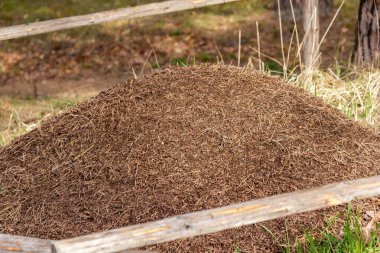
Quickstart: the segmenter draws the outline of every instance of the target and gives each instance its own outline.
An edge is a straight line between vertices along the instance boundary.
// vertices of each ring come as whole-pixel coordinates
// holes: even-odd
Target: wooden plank
[[[0,28],[0,41],[45,33],[67,29],[103,23],[123,19],[129,19],[176,12],[186,10],[230,2],[239,1],[237,0],[171,0],[162,2],[142,5],[114,10],[99,12],[85,15],[75,16],[26,24]]]
[[[28,237],[11,235],[0,234],[0,253],[56,253],[56,250],[51,240],[48,240]],[[118,253],[156,253],[151,251],[135,250],[126,250]]]
[[[350,202],[355,199],[371,197],[380,195],[380,176],[373,177],[351,181],[332,184],[308,190],[274,196],[209,210],[191,213],[167,218],[162,220],[132,226],[83,236],[76,238],[53,242],[57,253],[69,253],[73,252],[82,253],[89,253],[100,252],[104,253],[115,252],[127,249],[136,248],[215,232],[283,217],[294,214],[342,204]]]
[[[303,1],[303,24],[305,35],[303,49],[303,63],[307,69],[305,70],[310,70],[317,67],[319,63],[319,32],[320,27],[319,22],[319,15],[318,0],[309,0],[307,1]]]
[[[54,253],[52,241],[41,239],[26,237],[0,234],[0,253],[20,253],[24,252],[35,253]]]

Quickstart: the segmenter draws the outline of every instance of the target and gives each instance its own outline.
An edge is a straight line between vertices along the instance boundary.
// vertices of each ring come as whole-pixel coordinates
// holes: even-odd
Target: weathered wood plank
[[[124,19],[129,19],[169,13],[192,9],[213,5],[237,1],[239,0],[172,0],[168,1],[141,5],[134,7],[124,8],[120,9],[89,14],[44,21],[7,27],[0,28],[0,41],[45,33],[84,26],[97,24]]]
[[[65,240],[54,242],[57,253],[69,253],[73,252],[82,253],[89,253],[100,252],[104,253],[121,251],[126,249],[137,248],[194,236],[206,234],[283,217],[294,214],[347,203],[355,199],[371,197],[380,195],[380,176],[332,184],[308,190],[274,196],[209,210],[191,213],[167,218],[162,220],[132,226],[124,228],[116,229]]]
[[[27,237],[10,235],[0,234],[0,253],[27,253],[25,252],[32,253],[53,253],[53,245],[51,241],[47,240]]]
[[[305,35],[304,43],[303,48],[303,63],[307,70],[315,68],[319,63],[319,32],[320,34],[319,13],[318,0],[309,0],[307,1],[303,1],[303,24]]]
[[[11,235],[0,234],[0,253],[56,253],[55,248],[51,240],[48,240],[28,237]],[[125,250],[117,253],[156,253],[151,251],[137,250]],[[102,251],[97,251],[100,252]]]

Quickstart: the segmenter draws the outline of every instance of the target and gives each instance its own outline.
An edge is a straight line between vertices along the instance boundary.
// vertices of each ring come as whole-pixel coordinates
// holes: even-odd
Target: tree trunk
[[[293,20],[291,4],[290,1],[292,1],[293,8],[295,16],[297,21],[300,21],[302,18],[302,4],[303,0],[280,0],[281,11],[282,17],[284,20],[288,20],[292,21]],[[319,13],[320,17],[325,17],[330,16],[333,10],[333,0],[319,0]],[[278,6],[278,2],[279,1],[275,0],[275,5],[277,11]],[[304,1],[308,1],[310,0],[306,0]]]
[[[357,24],[356,33],[354,55],[354,62],[359,65],[378,65],[379,61],[379,50],[380,46],[379,41],[379,16],[380,0],[361,0],[358,13],[358,20]]]

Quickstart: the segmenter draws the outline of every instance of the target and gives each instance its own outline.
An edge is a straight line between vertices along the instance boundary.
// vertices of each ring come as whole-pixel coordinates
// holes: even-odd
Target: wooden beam
[[[306,70],[310,70],[317,67],[319,63],[319,34],[320,30],[319,19],[319,13],[318,0],[304,0],[303,3],[303,24],[305,35],[303,49],[303,63],[306,68]]]
[[[9,235],[4,234],[0,234],[0,253],[56,253],[56,251],[52,241],[50,240],[41,239],[29,237]],[[151,251],[135,250],[126,250],[118,253],[156,253]]]
[[[54,253],[52,241],[48,240],[34,238],[19,236],[8,235],[0,234],[0,253],[24,253],[28,252],[33,253]]]
[[[220,231],[283,217],[294,214],[342,204],[350,202],[355,199],[366,198],[380,195],[380,176],[373,177],[351,181],[332,184],[308,190],[274,196],[219,208],[176,216],[152,222],[132,226],[124,228],[116,229],[65,240],[53,242],[57,253],[93,253],[97,252],[105,253],[116,252],[128,249],[141,247]]]
[[[114,10],[95,13],[85,15],[75,16],[26,24],[0,28],[0,41],[45,33],[62,30],[91,25],[124,19],[129,19],[176,12],[186,10],[230,2],[239,1],[237,0],[171,0],[162,2],[142,5]]]

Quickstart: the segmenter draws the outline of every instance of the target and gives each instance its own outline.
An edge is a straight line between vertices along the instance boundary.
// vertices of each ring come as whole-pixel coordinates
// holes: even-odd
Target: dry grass
[[[284,79],[297,87],[301,87],[322,99],[340,110],[353,119],[372,126],[378,129],[379,117],[379,86],[380,72],[376,70],[358,70],[350,66],[342,68],[339,66],[322,70],[316,70],[311,73],[306,74],[302,73],[300,74],[288,69],[289,64],[284,54],[283,60],[284,64],[280,63]],[[16,100],[2,99],[0,102],[1,115],[0,116],[0,146],[9,143],[12,139],[29,131],[40,125],[41,121],[45,119],[49,116],[60,112],[64,109],[72,106],[73,103],[65,103],[66,99],[62,98],[53,103],[50,99],[33,101],[27,100]],[[0,215],[2,217],[6,211],[10,215],[18,215],[19,209],[3,209]],[[200,27],[211,27],[201,19],[195,19],[194,24]],[[41,219],[41,214],[43,210],[39,209],[35,211],[35,220]],[[215,16],[210,22],[221,22],[220,16]],[[265,71],[271,75],[278,75],[273,71],[266,69]],[[263,64],[260,58],[260,69],[264,71]],[[64,106],[56,105],[62,99]],[[86,155],[86,148],[79,155]],[[231,19],[228,23],[235,23],[236,19]],[[302,41],[302,38],[297,37],[297,41]],[[219,28],[222,26],[210,26]],[[200,17],[205,14],[200,13]],[[239,60],[240,58],[240,49],[239,51]]]
[[[373,127],[378,128],[379,115],[380,110],[379,105],[380,71],[376,70],[362,70],[358,71],[352,70],[348,74],[344,75],[333,69],[328,69],[324,71],[317,70],[309,75],[303,75],[303,74],[291,76],[288,81],[296,86],[304,88],[316,96],[321,97],[323,100],[337,108],[353,119],[373,126]]]
[[[48,98],[40,99],[24,98],[26,99],[3,97],[0,100],[0,146],[8,144],[15,138],[30,131],[40,125],[42,121],[43,121],[49,117],[57,114],[70,107],[76,103],[76,99],[58,98]]]
[[[40,237],[62,238],[159,219],[171,215],[206,209],[325,184],[377,174],[380,156],[379,137],[370,130],[348,119],[336,109],[298,88],[285,84],[279,79],[235,67],[219,66],[196,66],[169,69],[103,92],[92,99],[48,120],[37,129],[28,133],[0,151],[0,165],[3,193],[0,197],[0,202],[7,211],[0,216],[2,232],[23,234]],[[273,250],[276,246],[268,233],[255,225],[159,246],[162,252],[172,252],[173,248],[185,252],[197,252],[211,249],[215,252],[224,252],[234,247],[237,239],[242,251]],[[301,234],[300,227],[323,226],[323,213],[332,213],[339,209],[309,213],[288,218],[289,236],[293,238]],[[284,219],[263,224],[280,238],[284,236]],[[376,202],[365,202],[369,211]]]
[[[253,49],[258,57],[251,56],[248,65],[255,69],[263,70],[270,75],[281,75],[288,82],[298,87],[305,89],[317,97],[321,97],[324,101],[340,110],[349,117],[355,120],[372,126],[377,129],[378,128],[380,108],[379,100],[380,78],[380,71],[377,69],[361,69],[354,66],[348,61],[344,67],[336,59],[336,65],[323,69],[314,68],[306,71],[299,71],[304,69],[301,57],[306,35],[301,36],[298,31],[300,30],[296,21],[293,9],[293,31],[288,45],[284,48],[282,23],[280,9],[279,14],[280,39],[282,54],[282,60],[276,59],[260,52],[260,39],[258,27],[257,28],[258,39],[257,40],[258,47]],[[335,13],[331,16],[331,20],[321,35],[321,40],[318,49],[321,50],[323,43],[332,43],[325,40],[335,25],[340,16],[345,15],[348,11],[352,12],[352,2],[340,1]],[[276,70],[269,68],[262,67],[266,65],[261,59],[261,55],[264,55],[266,59],[271,61],[278,65]],[[321,54],[315,54],[313,61],[317,62]],[[293,65],[291,63],[293,56]]]

